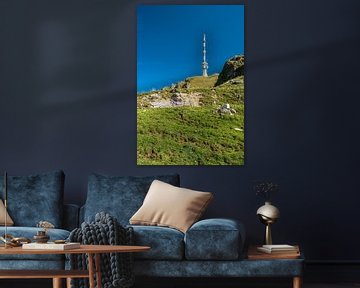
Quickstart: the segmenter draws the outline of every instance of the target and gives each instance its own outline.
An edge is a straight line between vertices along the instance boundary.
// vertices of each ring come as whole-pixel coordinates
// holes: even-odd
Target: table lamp
[[[265,205],[264,205],[260,207],[257,211],[257,214],[261,222],[265,225],[266,225],[265,230],[265,239],[264,241],[266,245],[272,245],[271,225],[276,222],[280,215],[279,209],[271,204],[271,202],[267,201],[266,200]]]

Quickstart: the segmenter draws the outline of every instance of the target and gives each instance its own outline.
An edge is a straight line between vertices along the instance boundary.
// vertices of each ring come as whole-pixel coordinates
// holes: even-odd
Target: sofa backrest
[[[66,203],[66,204],[63,205],[63,211],[62,228],[70,231],[74,229],[79,227],[80,224],[79,219],[79,215],[80,207],[78,206],[79,205]]]
[[[109,176],[97,174],[94,173],[89,176],[87,197],[85,204],[82,208],[80,214],[80,219],[89,222],[93,221],[96,213],[101,212],[105,212],[117,218],[118,222],[122,225],[128,225],[131,217],[141,206],[152,181],[156,179],[176,186],[180,186],[180,178],[178,174],[154,176],[147,176],[137,177],[131,176],[127,177],[119,176]]]
[[[35,227],[39,221],[47,221],[55,225],[56,228],[62,228],[63,210],[64,180],[65,176],[62,170],[52,172],[28,176],[8,176],[8,202],[8,213],[13,220],[15,226]],[[3,185],[0,185],[0,194],[3,200],[5,196],[4,193]],[[0,176],[0,184],[4,181],[3,176]]]

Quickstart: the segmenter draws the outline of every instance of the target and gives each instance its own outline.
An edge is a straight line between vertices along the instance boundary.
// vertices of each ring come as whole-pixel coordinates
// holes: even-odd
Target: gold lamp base
[[[266,223],[265,232],[265,237],[264,241],[266,245],[272,245],[272,238],[271,229],[271,225],[269,222],[267,225]]]

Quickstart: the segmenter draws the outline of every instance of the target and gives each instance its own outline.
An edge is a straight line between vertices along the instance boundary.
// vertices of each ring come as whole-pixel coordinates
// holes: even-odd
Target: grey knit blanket
[[[83,222],[80,228],[76,228],[70,233],[69,240],[72,242],[79,242],[83,244],[112,245],[133,245],[133,231],[132,227],[125,228],[120,225],[115,218],[103,212],[96,214],[94,222],[89,223]],[[133,257],[132,253],[110,253],[108,254],[101,254],[101,265],[102,287],[105,288],[127,288],[132,287],[134,283],[133,266]],[[86,270],[88,261],[87,256],[83,254],[71,254],[67,256],[70,261],[70,268],[77,270]],[[73,279],[71,283],[71,288],[88,288],[89,286],[88,279]]]

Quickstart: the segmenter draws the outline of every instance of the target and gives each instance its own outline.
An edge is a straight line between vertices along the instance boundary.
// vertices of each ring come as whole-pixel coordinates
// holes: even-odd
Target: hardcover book
[[[22,247],[23,249],[34,250],[65,250],[76,249],[80,248],[80,243],[64,243],[60,244],[52,243],[26,243],[28,244],[23,244]]]
[[[284,253],[289,254],[293,253],[295,254],[299,253],[299,250],[297,246],[285,245],[264,245],[257,247],[258,252],[262,252],[270,254],[277,254]]]

